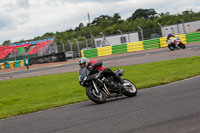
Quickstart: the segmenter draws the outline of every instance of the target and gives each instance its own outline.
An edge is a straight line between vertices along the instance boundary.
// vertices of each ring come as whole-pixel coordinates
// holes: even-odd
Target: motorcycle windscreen
[[[85,76],[89,75],[90,71],[88,69],[87,70],[85,66],[83,69],[82,67],[79,71],[79,81],[81,81]]]

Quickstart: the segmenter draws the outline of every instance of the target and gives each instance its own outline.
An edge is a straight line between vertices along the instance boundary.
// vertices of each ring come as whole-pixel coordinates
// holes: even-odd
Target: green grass
[[[85,89],[79,85],[78,80],[78,74],[79,73],[75,72],[61,74],[33,77],[20,79],[16,79],[4,81],[0,81],[0,118],[5,118],[17,115],[33,112],[50,108],[60,106],[77,102],[83,101],[88,99],[85,93]],[[194,76],[200,75],[200,56],[194,56],[196,57],[185,58],[173,60],[157,62],[152,63],[112,68],[114,70],[122,67],[125,71],[123,78],[131,80],[139,89],[160,85]]]

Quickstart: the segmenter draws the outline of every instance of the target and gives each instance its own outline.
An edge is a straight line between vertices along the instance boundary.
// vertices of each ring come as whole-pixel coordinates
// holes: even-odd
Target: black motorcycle
[[[107,98],[116,97],[124,95],[129,97],[133,97],[134,96],[137,94],[137,89],[134,84],[130,81],[126,79],[123,79],[123,84],[119,84],[117,81],[115,81],[113,76],[104,76],[103,72],[100,71],[96,73],[91,74],[91,73],[92,72],[85,68],[83,68],[79,70],[79,83],[84,87],[86,87],[86,93],[89,99],[98,104],[100,104],[105,103]],[[122,76],[125,70],[121,69],[116,70],[118,71],[114,71],[115,74],[119,76]],[[121,85],[121,87],[117,87],[120,86]]]

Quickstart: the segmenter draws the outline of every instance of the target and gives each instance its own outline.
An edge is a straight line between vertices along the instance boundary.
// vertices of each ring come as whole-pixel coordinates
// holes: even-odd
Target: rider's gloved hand
[[[94,68],[95,67],[91,65],[90,67],[89,65],[89,70],[93,70]]]

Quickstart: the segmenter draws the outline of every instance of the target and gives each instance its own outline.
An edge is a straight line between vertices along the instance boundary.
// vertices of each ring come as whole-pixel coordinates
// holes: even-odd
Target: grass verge
[[[50,108],[87,100],[88,100],[85,93],[85,89],[79,85],[78,80],[78,72],[72,72],[70,73],[66,73],[53,75],[49,75],[19,79],[8,80],[4,81],[0,81],[0,119],[23,114],[33,112]],[[125,78],[130,80],[140,89],[160,85],[179,80],[195,76],[200,75],[200,56],[171,60],[144,64],[143,64],[111,68],[115,70],[122,67],[125,71],[123,78]]]

